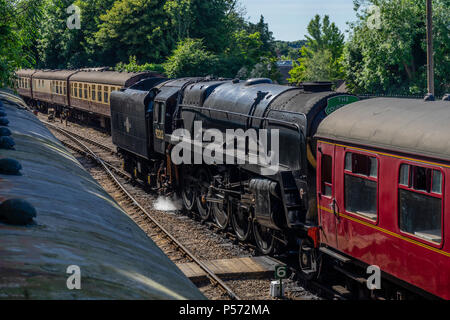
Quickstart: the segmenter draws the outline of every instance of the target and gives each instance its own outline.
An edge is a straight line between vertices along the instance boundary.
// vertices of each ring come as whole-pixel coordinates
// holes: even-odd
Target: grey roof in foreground
[[[450,102],[444,101],[426,102],[422,100],[389,98],[376,98],[353,103],[338,110],[323,120],[317,132],[316,137],[329,139],[366,146],[450,161]]]
[[[129,217],[119,206],[31,112],[24,110],[20,103],[8,103],[11,97],[0,91],[0,97],[10,122],[9,127],[16,144],[15,150],[0,150],[0,158],[14,158],[22,164],[21,176],[0,175],[0,201],[15,198],[24,199],[33,205],[37,211],[34,225],[21,227],[0,223],[0,299],[205,299],[201,293]],[[70,265],[78,265],[81,269],[81,290],[68,290],[66,283],[69,276],[66,272]]]

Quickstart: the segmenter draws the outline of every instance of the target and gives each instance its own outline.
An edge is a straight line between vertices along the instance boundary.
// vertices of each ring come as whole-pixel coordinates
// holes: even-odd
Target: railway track
[[[185,258],[189,261],[197,264],[207,275],[212,284],[221,288],[228,296],[231,300],[240,300],[239,296],[219,277],[213,272],[187,248],[181,243],[144,208],[127,190],[124,185],[120,180],[119,177],[132,180],[130,176],[110,163],[105,161],[86,145],[82,140],[98,147],[98,143],[90,139],[79,136],[50,123],[44,123],[51,129],[60,133],[71,140],[76,146],[65,141],[61,141],[65,146],[80,154],[93,160],[101,167],[116,190],[115,191],[116,198],[121,204],[124,210],[137,222],[147,222],[152,229],[150,232],[152,238],[161,249],[175,262],[183,260]],[[106,147],[100,147],[100,149],[113,153],[113,151]],[[150,230],[146,230],[148,234]]]
[[[126,212],[140,225],[147,222],[155,226],[159,231],[155,233],[152,231],[148,232],[151,237],[157,244],[175,263],[182,262],[196,262],[210,277],[211,283],[217,283],[224,291],[230,299],[240,299],[221,279],[210,270],[206,271],[207,267],[186,248],[178,241],[157,221],[152,216],[125,188],[119,180],[122,179],[129,183],[136,184],[141,188],[148,191],[145,185],[134,179],[126,172],[119,168],[118,155],[116,151],[93,140],[70,131],[53,124],[43,121],[49,128],[56,131],[71,140],[76,146],[65,141],[61,141],[65,146],[79,154],[92,160],[100,166],[113,184],[116,190],[107,190],[111,193],[119,192],[120,196],[116,198]],[[294,282],[301,283],[302,287],[307,287],[309,291],[323,298],[346,300],[346,297],[339,292],[324,284],[317,281],[306,280],[299,273],[296,267],[290,260],[292,259],[280,257],[280,260],[288,266],[291,272],[297,280]],[[201,222],[198,216],[198,222],[205,225],[208,229],[228,239],[240,247],[247,251],[252,252],[252,255],[257,255],[257,249],[255,245],[248,243],[243,243],[239,241],[232,232],[222,230],[211,222]],[[287,298],[293,300],[305,300],[296,296],[295,292],[288,292]],[[97,152],[88,147],[85,143],[99,149]],[[172,242],[177,248],[176,250],[169,249]],[[223,288],[220,282],[224,284],[226,288]],[[105,160],[109,155],[110,159]],[[98,156],[100,152],[103,156]],[[190,213],[195,217],[195,214]]]

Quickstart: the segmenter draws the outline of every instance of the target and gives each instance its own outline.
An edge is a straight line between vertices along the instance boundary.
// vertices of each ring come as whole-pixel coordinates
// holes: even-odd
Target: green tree
[[[266,53],[271,53],[275,54],[275,41],[273,35],[274,34],[270,31],[268,23],[265,22],[264,17],[262,14],[258,23],[254,24],[250,22],[247,28],[247,30],[250,34],[258,32],[260,35],[260,39],[262,43],[261,50]]]
[[[309,35],[305,36],[307,40],[306,45],[300,49],[300,57],[294,63],[294,67],[290,72],[291,78],[287,80],[292,83],[298,84],[304,81],[330,81],[342,78],[344,75],[342,67],[342,58],[344,46],[344,36],[337,27],[335,23],[331,23],[327,15],[321,20],[320,16],[316,15],[310,22],[307,28]]]
[[[344,67],[346,74],[347,86],[356,93],[409,94],[425,94],[427,90],[426,81],[426,1],[404,0],[372,0],[360,1],[354,1],[358,16],[358,21],[351,25],[351,35],[345,49]],[[449,14],[450,0],[433,0],[434,16],[434,34],[436,95],[441,95],[448,89],[450,81],[450,51],[449,30],[450,12]],[[380,8],[378,12],[371,10],[367,5],[374,5]],[[375,18],[379,20],[379,26],[374,26],[372,22]]]
[[[106,64],[111,65],[122,61],[126,61],[130,56],[136,56],[137,61],[140,63],[151,61],[156,63],[162,62],[167,55],[169,55],[175,41],[164,8],[164,0],[118,0],[106,14],[99,16],[102,22],[99,26],[99,30],[95,35],[96,41],[104,57]]]
[[[38,0],[22,0],[18,1],[12,0],[0,0],[0,87],[11,86],[13,73],[17,69],[32,66],[35,62],[35,53],[33,49],[37,36],[36,27],[41,15],[41,8],[42,2]]]
[[[132,56],[129,59],[129,63],[127,64],[121,62],[116,65],[115,70],[117,71],[124,72],[122,71],[130,72],[134,72],[153,71],[158,72],[162,74],[165,72],[164,67],[162,64],[145,63],[146,64],[139,65],[136,60],[136,57]]]
[[[220,75],[226,77],[237,77],[243,79],[251,77],[251,75],[254,70],[257,64],[262,64],[267,63],[266,67],[271,68],[275,62],[271,61],[274,57],[273,52],[264,50],[264,45],[259,32],[251,33],[244,29],[234,33],[230,44],[223,54],[220,55],[220,65],[219,67]],[[257,69],[262,70],[260,65]]]
[[[305,35],[307,42],[307,47],[313,52],[318,52],[324,50],[328,50],[331,54],[333,59],[339,59],[342,54],[344,46],[344,36],[339,29],[334,23],[330,23],[329,15],[325,15],[322,21],[319,15],[316,15],[314,19],[311,20],[307,28],[309,35]]]
[[[168,77],[173,78],[196,76],[205,76],[215,74],[218,60],[216,55],[208,51],[204,45],[202,40],[198,39],[188,39],[178,43],[177,47],[164,65],[165,73]]]
[[[181,41],[185,38],[203,39],[206,49],[217,54],[223,52],[230,42],[235,31],[240,28],[243,21],[236,10],[237,0],[168,0],[165,5],[164,8],[176,33],[176,40]]]

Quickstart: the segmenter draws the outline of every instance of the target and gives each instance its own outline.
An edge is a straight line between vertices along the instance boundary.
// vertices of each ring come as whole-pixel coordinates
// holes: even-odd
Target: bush
[[[164,65],[165,73],[168,77],[173,78],[196,76],[205,76],[215,74],[218,61],[218,57],[214,54],[206,50],[202,40],[198,39],[192,39],[188,38],[178,43],[177,47]]]
[[[121,62],[116,65],[115,69],[116,71],[137,72],[150,71],[154,71],[160,73],[164,73],[164,69],[163,65],[159,64],[150,63],[146,63],[142,65],[138,65],[135,56],[131,56],[129,59],[129,63],[127,64]]]

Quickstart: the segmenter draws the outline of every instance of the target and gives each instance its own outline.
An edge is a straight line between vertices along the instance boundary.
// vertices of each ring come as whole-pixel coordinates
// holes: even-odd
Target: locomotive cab
[[[184,86],[195,79],[183,78],[185,79],[170,80],[160,85],[157,89],[158,93],[154,100],[153,119],[153,131],[154,151],[160,154],[165,154],[167,145],[166,136],[172,134],[172,128],[173,116],[176,110],[180,92]]]

